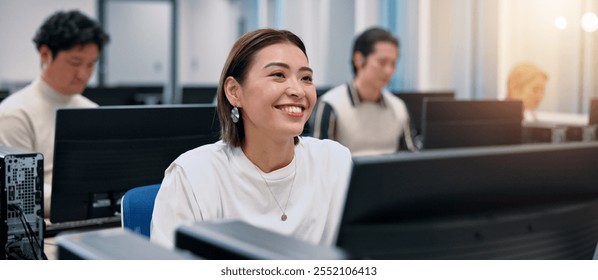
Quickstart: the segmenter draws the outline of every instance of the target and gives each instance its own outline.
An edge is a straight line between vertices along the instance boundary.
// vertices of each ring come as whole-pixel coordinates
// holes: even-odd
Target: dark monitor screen
[[[210,104],[214,103],[217,92],[217,86],[216,85],[212,86],[186,86],[182,88],[182,104]]]
[[[521,101],[475,100],[445,100],[429,99],[424,102],[422,126],[422,145],[424,149],[503,145],[518,144],[522,143],[522,134],[523,106]]]
[[[7,97],[8,97],[9,93],[10,94],[8,90],[6,89],[0,89],[0,102]]]
[[[333,87],[326,86],[324,87],[317,87],[316,90],[316,95],[318,98],[320,97],[327,92],[330,91]]]
[[[336,247],[321,246],[297,239],[291,236],[284,235],[260,228],[238,220],[221,220],[217,221],[204,221],[178,227],[175,233],[175,244],[176,248],[188,251],[206,259],[230,259],[234,260],[247,259],[277,260],[288,259],[345,259],[346,255]]]
[[[313,128],[315,125],[315,118],[316,112],[319,102],[321,96],[333,88],[331,87],[317,87],[316,90],[316,94],[317,98],[316,103],[308,121],[305,123],[304,128],[302,135],[303,136],[312,136],[313,132]]]
[[[451,91],[441,92],[414,92],[400,91],[398,92],[393,92],[393,94],[403,100],[407,108],[411,122],[411,127],[415,132],[414,136],[421,134],[422,130],[422,116],[424,100],[431,98],[439,98],[453,100],[455,97],[455,93]]]
[[[149,85],[145,86],[124,86],[92,87],[87,87],[82,94],[84,96],[101,106],[132,105],[144,105],[146,104],[153,105],[161,103],[164,89],[162,85]]]
[[[119,228],[92,231],[63,233],[56,238],[57,248],[57,259],[62,260],[192,260],[197,258],[192,255],[185,252],[170,250],[152,242],[143,236],[128,230]]]
[[[435,150],[379,156],[355,157],[353,169],[338,238],[338,246],[347,251],[353,258],[379,259],[588,259],[592,257],[598,237],[598,142],[589,143],[536,144]]]
[[[590,125],[593,125],[598,124],[598,98],[592,98],[590,102],[589,122]]]
[[[120,198],[124,192],[134,187],[161,183],[165,170],[180,154],[204,144],[216,142],[219,138],[219,125],[214,105],[161,105],[157,106],[112,106],[82,109],[61,109],[57,111],[51,205],[51,222],[73,221],[114,216],[120,209]]]

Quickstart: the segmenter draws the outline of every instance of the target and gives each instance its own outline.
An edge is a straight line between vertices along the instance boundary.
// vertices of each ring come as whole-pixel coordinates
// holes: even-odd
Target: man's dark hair
[[[351,65],[353,70],[353,74],[356,75],[357,71],[353,60],[353,56],[356,52],[360,52],[363,56],[365,58],[373,52],[375,44],[379,42],[388,42],[396,45],[398,49],[400,47],[398,38],[396,38],[393,34],[386,30],[378,27],[374,27],[369,29],[368,29],[359,35],[356,39],[354,43],[351,58]]]
[[[55,13],[45,20],[41,26],[37,31],[33,39],[38,51],[42,45],[46,45],[51,51],[54,58],[61,51],[70,49],[75,46],[91,43],[96,44],[100,52],[104,45],[109,41],[109,37],[98,23],[75,9],[71,11],[60,11]]]

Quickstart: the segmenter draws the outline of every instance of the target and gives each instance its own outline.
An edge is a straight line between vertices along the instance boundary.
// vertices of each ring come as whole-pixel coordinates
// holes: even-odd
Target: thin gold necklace
[[[292,183],[289,192],[284,208],[281,205],[275,195],[272,191],[266,179],[265,179],[261,173],[262,173],[256,165],[254,163],[253,165],[256,170],[266,185],[268,190],[274,199],[277,205],[282,212],[281,219],[282,222],[286,221],[288,217],[286,214],[286,209],[288,205],[294,184],[295,178],[296,177],[297,165],[296,159],[294,159],[294,171]]]

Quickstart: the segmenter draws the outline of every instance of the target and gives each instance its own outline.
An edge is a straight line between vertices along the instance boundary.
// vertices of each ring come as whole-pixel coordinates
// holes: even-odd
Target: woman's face
[[[301,134],[316,102],[316,94],[315,87],[312,81],[313,72],[309,66],[307,58],[298,47],[290,43],[278,43],[264,48],[256,53],[243,84],[240,85],[240,89],[237,96],[238,100],[237,106],[241,108],[242,115],[246,136],[259,134],[272,139],[280,139],[284,141]]]
[[[534,110],[538,107],[544,96],[546,79],[541,76],[537,76],[532,80],[521,88],[516,97],[522,100],[525,110]]]

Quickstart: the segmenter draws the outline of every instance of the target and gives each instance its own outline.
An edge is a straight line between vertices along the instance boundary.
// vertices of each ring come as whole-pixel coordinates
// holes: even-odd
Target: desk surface
[[[44,252],[49,260],[57,260],[57,246],[56,242],[55,237],[51,237],[47,238],[44,238]]]
[[[565,113],[549,112],[538,111],[536,114],[538,121],[543,122],[558,124],[571,125],[588,125],[589,120],[589,116],[586,114],[575,114]]]

